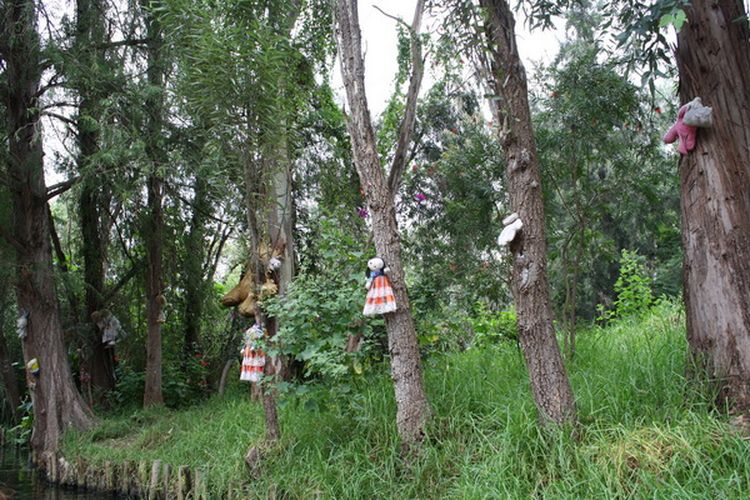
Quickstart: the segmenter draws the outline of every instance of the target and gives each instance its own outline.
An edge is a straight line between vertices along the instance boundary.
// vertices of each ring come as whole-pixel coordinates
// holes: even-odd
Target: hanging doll
[[[686,155],[695,148],[696,138],[696,133],[698,128],[709,128],[712,124],[712,107],[703,106],[700,96],[696,98],[684,105],[679,109],[677,119],[675,123],[663,137],[663,142],[669,144],[674,142],[679,138],[678,152],[682,155]]]
[[[263,327],[256,323],[245,332],[244,337],[245,342],[241,352],[243,356],[240,380],[250,382],[257,382],[261,379],[266,361],[264,352],[262,351],[260,342],[263,337]]]
[[[368,260],[368,264],[366,287],[368,291],[363,311],[364,316],[372,316],[392,312],[397,309],[397,305],[390,281],[387,275],[388,270],[385,266],[383,259],[376,257]]]

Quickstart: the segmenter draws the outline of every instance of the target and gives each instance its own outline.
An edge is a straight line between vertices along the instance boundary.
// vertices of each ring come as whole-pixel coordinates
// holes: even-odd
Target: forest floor
[[[605,328],[594,327],[579,332],[576,358],[568,367],[576,397],[580,427],[577,440],[564,433],[547,433],[539,429],[522,358],[515,344],[507,343],[493,348],[429,356],[423,366],[433,414],[422,451],[406,460],[400,457],[395,426],[393,392],[386,373],[353,380],[350,394],[314,388],[304,399],[288,399],[279,410],[283,439],[267,456],[258,477],[250,478],[243,460],[247,447],[264,436],[261,404],[250,402],[247,386],[235,384],[224,398],[216,397],[199,406],[179,411],[160,410],[140,411],[105,418],[97,429],[84,434],[68,433],[62,449],[67,458],[83,457],[92,462],[159,459],[174,466],[205,467],[210,487],[218,499],[230,484],[246,483],[246,496],[298,498],[529,498],[677,497],[684,498],[742,498],[750,491],[750,440],[730,424],[730,417],[710,410],[705,390],[685,380],[684,315],[674,306],[664,305],[639,321],[623,321]]]

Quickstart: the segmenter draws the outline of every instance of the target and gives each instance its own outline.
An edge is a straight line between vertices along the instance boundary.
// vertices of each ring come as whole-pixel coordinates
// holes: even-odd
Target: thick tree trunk
[[[343,79],[351,112],[347,124],[351,138],[355,163],[371,214],[375,246],[377,253],[391,269],[389,275],[398,307],[397,311],[385,315],[391,365],[397,409],[397,427],[402,442],[407,446],[422,439],[424,426],[429,414],[429,407],[423,385],[420,354],[406,286],[401,258],[401,247],[395,212],[394,198],[387,181],[379,157],[365,93],[364,78],[364,65],[361,52],[361,39],[356,0],[338,0],[336,6],[337,32]]]
[[[510,195],[511,210],[518,214],[523,223],[523,228],[510,247],[513,256],[512,287],[517,312],[519,341],[524,354],[534,397],[543,423],[561,424],[575,421],[575,409],[572,391],[563,363],[552,322],[547,271],[545,224],[540,171],[529,107],[525,72],[517,51],[514,29],[514,19],[506,0],[480,0],[489,15],[489,42],[493,48],[494,90],[502,99],[497,111],[505,126],[501,137],[507,164],[507,188]]]
[[[35,2],[28,0],[5,1],[5,17],[1,43],[6,65],[8,88],[6,105],[10,159],[8,167],[14,218],[13,238],[17,249],[16,263],[18,269],[16,287],[18,308],[29,312],[28,333],[22,342],[25,363],[36,359],[39,366],[38,374],[28,373],[27,378],[34,410],[34,419],[31,443],[37,462],[44,468],[48,457],[57,450],[60,437],[69,426],[84,430],[93,424],[93,416],[74,385],[63,342],[52,264],[46,187],[44,181],[43,154],[37,96],[41,74],[40,43],[35,24],[36,14]]]
[[[148,115],[146,127],[146,153],[150,162],[150,171],[147,181],[148,201],[148,219],[145,232],[148,260],[147,283],[147,321],[148,329],[146,350],[147,354],[143,406],[163,405],[162,384],[162,357],[161,330],[165,300],[163,292],[162,250],[163,246],[162,181],[160,170],[166,164],[166,156],[162,146],[163,120],[163,92],[160,91],[147,99],[146,106]],[[151,10],[155,3],[148,0],[141,0],[145,13],[148,40],[147,44],[148,62],[147,75],[148,83],[154,88],[162,89],[164,85],[164,72],[162,28],[156,13]]]
[[[100,211],[103,201],[101,184],[96,177],[88,177],[83,181],[79,201],[79,213],[82,236],[86,309],[85,321],[88,325],[88,349],[86,362],[97,401],[101,402],[105,392],[113,390],[115,385],[114,370],[114,349],[106,349],[101,339],[101,332],[92,319],[92,315],[103,308],[106,235],[102,236]],[[90,123],[101,115],[99,101],[101,91],[90,84],[91,75],[81,76],[77,74],[76,86],[80,99],[78,122],[78,170],[84,176],[91,167],[90,161],[99,150],[99,130]],[[103,7],[98,0],[77,0],[76,52],[80,63],[84,68],[104,68],[102,49],[96,47],[104,43],[104,28],[102,24]]]
[[[691,351],[704,376],[720,383],[719,401],[738,411],[750,408],[750,31],[742,0],[718,0],[713,2],[698,1],[686,8],[687,21],[678,36],[678,61],[681,101],[686,102],[699,95],[705,105],[713,107],[714,122],[711,128],[698,130],[696,147],[680,163],[684,261],[684,293],[687,321],[687,335]]]

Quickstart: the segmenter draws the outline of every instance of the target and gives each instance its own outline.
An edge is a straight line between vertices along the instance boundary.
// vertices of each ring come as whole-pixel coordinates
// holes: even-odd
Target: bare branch
[[[82,176],[79,175],[67,180],[49,187],[47,189],[47,201],[65,192],[82,179]]]
[[[411,27],[404,21],[400,18],[396,16],[387,13],[379,7],[374,4],[371,6],[380,12],[385,16],[394,20],[405,27],[407,29],[411,30]]]
[[[118,41],[105,43],[96,45],[96,48],[102,50],[126,46],[131,47],[133,46],[144,45],[148,42],[148,39],[125,39]]]
[[[398,140],[388,179],[388,185],[391,195],[395,197],[400,185],[402,176],[406,166],[407,153],[413,134],[416,117],[416,107],[424,69],[424,61],[422,57],[422,47],[419,34],[424,6],[424,0],[418,0],[410,31],[410,44],[412,71],[408,90],[404,115],[399,127]]]
[[[78,124],[72,119],[54,112],[48,111],[44,111],[41,115],[57,119],[65,123],[74,129]]]

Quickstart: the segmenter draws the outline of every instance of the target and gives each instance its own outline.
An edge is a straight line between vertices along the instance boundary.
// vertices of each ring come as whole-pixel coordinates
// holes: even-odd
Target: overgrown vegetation
[[[741,497],[750,485],[750,444],[723,416],[710,412],[703,389],[685,380],[685,341],[682,310],[677,306],[663,302],[639,320],[625,319],[606,327],[594,326],[579,332],[579,355],[569,368],[582,426],[577,440],[564,433],[546,433],[538,428],[523,361],[514,343],[500,342],[459,352],[430,356],[425,363],[426,384],[435,410],[424,448],[417,456],[401,459],[393,415],[395,409],[388,377],[383,371],[350,378],[353,391],[344,399],[334,397],[323,387],[304,395],[285,398],[280,418],[287,433],[267,458],[257,479],[249,480],[242,459],[247,442],[261,439],[263,432],[260,404],[251,402],[246,386],[233,384],[225,398],[215,397],[203,405],[165,415],[154,412],[135,411],[108,417],[98,429],[85,434],[69,434],[63,452],[95,461],[160,459],[171,464],[206,467],[212,493],[218,496],[231,484],[243,483],[247,497],[286,496],[290,498],[332,498],[539,497],[552,498],[621,497]]]

